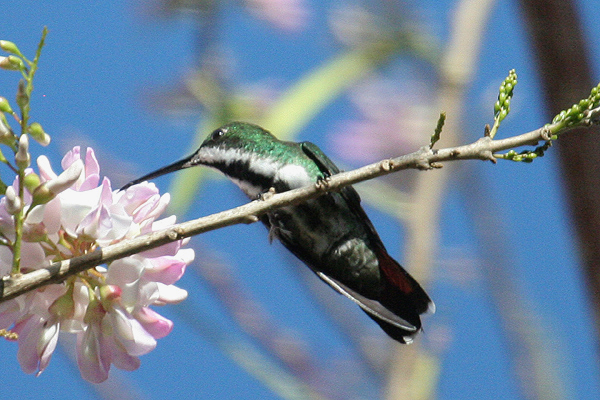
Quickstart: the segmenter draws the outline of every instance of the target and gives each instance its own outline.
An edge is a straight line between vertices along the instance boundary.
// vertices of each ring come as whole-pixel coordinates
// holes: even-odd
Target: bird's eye
[[[211,140],[216,141],[220,139],[226,133],[224,129],[216,129],[211,135]]]

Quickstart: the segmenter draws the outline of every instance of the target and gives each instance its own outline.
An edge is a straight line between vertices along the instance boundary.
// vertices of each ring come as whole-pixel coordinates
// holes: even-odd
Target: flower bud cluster
[[[554,117],[552,124],[557,124],[561,125],[561,128],[574,126],[586,122],[589,116],[589,112],[594,109],[600,107],[600,84],[593,88],[588,98],[583,99],[568,109],[562,111]],[[594,121],[587,121],[590,123]]]
[[[494,110],[494,114],[496,119],[500,122],[507,116],[510,111],[510,103],[513,93],[514,88],[517,83],[517,75],[515,69],[509,71],[509,75],[507,77],[502,83],[499,89],[498,101],[495,103]]]
[[[541,146],[534,151],[525,151],[518,153],[514,150],[510,150],[504,155],[504,159],[513,161],[518,162],[527,162],[525,163],[531,162],[538,157],[543,156],[545,150]]]
[[[156,340],[170,334],[173,324],[150,307],[176,303],[186,298],[188,292],[174,286],[194,257],[193,249],[183,249],[184,240],[168,244],[94,268],[70,277],[63,283],[49,285],[0,304],[0,330],[10,333],[5,338],[19,341],[18,359],[24,372],[39,374],[47,367],[61,333],[77,335],[77,360],[82,376],[92,382],[101,382],[107,379],[111,365],[124,370],[134,370],[140,366],[139,357],[155,349]],[[24,212],[21,271],[25,273],[48,266],[50,262],[59,261],[94,251],[98,248],[168,227],[175,223],[174,216],[159,220],[169,201],[169,194],[160,195],[154,184],[145,183],[131,187],[124,191],[113,191],[109,180],[100,178],[98,164],[92,149],[88,148],[83,160],[77,146],[62,159],[63,172],[57,175],[44,155],[37,159],[38,174],[28,167],[25,171],[23,199],[15,195],[20,182],[17,176],[0,201],[0,234],[10,242],[15,238],[15,210],[23,208]],[[0,275],[7,275],[11,272],[12,246],[0,246]]]
[[[29,150],[29,138],[33,139],[44,146],[50,144],[50,137],[44,130],[41,124],[37,122],[29,123],[30,100],[33,87],[32,83],[37,63],[37,55],[33,62],[25,58],[14,42],[4,40],[0,40],[0,50],[7,52],[8,56],[0,56],[0,68],[20,71],[24,77],[19,82],[15,99],[20,115],[16,113],[8,100],[0,95],[0,145],[8,146],[14,152],[14,163],[6,157],[0,149],[0,162],[8,165],[13,170],[18,170],[22,180],[24,170],[31,165],[31,156]],[[14,187],[15,201],[11,204],[15,206],[24,204],[23,199],[18,198],[24,194],[20,187]],[[21,134],[15,134],[10,125],[7,117],[13,117],[19,125]],[[4,194],[9,186],[0,179],[0,194]],[[47,31],[45,28],[38,49],[38,55],[42,48]],[[22,209],[15,211],[14,215],[22,213]],[[18,217],[17,224],[21,223]]]
[[[7,56],[0,56],[0,68],[8,70],[24,71],[26,69],[24,59],[24,57],[18,48],[15,43],[8,41],[4,40],[0,40],[0,49],[11,54]]]
[[[6,98],[0,96],[0,143],[9,147],[14,153],[14,160],[13,169],[17,169],[22,171],[29,167],[31,163],[31,155],[29,150],[30,138],[32,138],[43,146],[47,146],[50,142],[51,138],[44,130],[41,124],[37,122],[33,122],[27,126],[26,131],[18,137],[14,132],[10,126],[6,115],[10,115],[18,118]],[[0,162],[11,166],[11,163],[0,149]],[[0,194],[5,194],[6,183],[0,180]]]

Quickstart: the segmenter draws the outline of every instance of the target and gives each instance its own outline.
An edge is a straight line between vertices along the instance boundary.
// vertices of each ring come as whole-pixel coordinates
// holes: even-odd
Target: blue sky
[[[526,313],[534,314],[546,340],[537,344],[561,377],[566,398],[600,398],[600,380],[596,339],[563,194],[556,155],[553,151],[531,165],[504,163],[466,163],[457,167],[446,192],[440,227],[441,244],[429,290],[437,305],[437,314],[425,318],[425,331],[420,340],[434,349],[441,369],[437,399],[525,399],[515,377],[511,338],[490,293],[495,277],[486,275],[481,248],[485,247],[470,211],[469,184],[485,186],[504,238],[506,271],[517,276],[514,282]],[[54,140],[48,148],[33,147],[34,155],[47,154],[55,166],[72,145],[92,146],[97,152],[102,172],[118,185],[180,158],[188,152],[202,113],[168,116],[146,105],[151,93],[175,85],[194,66],[197,25],[191,17],[161,19],[145,16],[142,2],[105,1],[90,5],[77,1],[42,2],[23,0],[2,5],[1,39],[14,40],[25,54],[32,54],[45,24],[50,31],[36,80],[33,102],[33,118],[40,121]],[[130,373],[114,370],[109,385],[95,387],[82,381],[66,350],[59,348],[47,370],[39,378],[23,374],[16,360],[16,344],[0,341],[2,383],[0,388],[5,398],[99,398],[115,384],[121,398],[126,387],[132,398],[200,398],[277,399],[282,398],[240,366],[246,350],[261,348],[245,337],[211,288],[191,269],[179,284],[191,293],[185,304],[159,310],[176,323],[173,333],[160,341],[156,350],[143,358],[140,370]],[[274,321],[303,343],[329,381],[339,371],[339,385],[355,385],[356,398],[383,398],[382,383],[367,369],[350,342],[323,313],[323,308],[302,282],[320,283],[299,273],[302,267],[276,242],[269,247],[264,227],[256,225],[225,228],[193,239],[198,263],[227,265],[217,273],[233,274],[253,298],[257,299]],[[520,77],[511,112],[499,135],[519,134],[543,125],[542,99],[532,58],[514,2],[498,1],[486,32],[475,78],[469,88],[463,120],[465,141],[475,140],[491,120],[497,88],[509,69],[516,68]],[[327,11],[333,2],[312,1],[308,25],[299,35],[283,34],[247,13],[244,8],[230,3],[218,25],[218,33],[235,56],[235,81],[240,85],[269,79],[284,87],[337,53],[340,48],[328,36]],[[299,140],[313,140],[335,159],[343,162],[327,134],[357,113],[346,97],[334,101],[299,133]],[[207,181],[190,211],[179,219],[198,217],[245,203],[237,188],[225,180]],[[353,305],[327,290],[322,296],[375,340],[372,351],[380,357],[393,346]],[[450,14],[455,1],[420,3],[418,14],[442,44],[447,39]],[[366,206],[391,254],[402,262],[403,229],[382,212]],[[579,2],[594,63],[594,76],[600,81],[600,46],[597,40],[599,4],[592,0]],[[0,72],[0,94],[12,100],[16,88],[17,74]],[[407,74],[421,75],[418,65],[408,63]],[[434,338],[450,331],[443,346]],[[170,176],[156,181],[166,191]],[[455,273],[472,276],[465,281],[455,278]]]

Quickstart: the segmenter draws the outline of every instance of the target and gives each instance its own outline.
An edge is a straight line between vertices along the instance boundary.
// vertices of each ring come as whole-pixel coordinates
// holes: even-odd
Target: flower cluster
[[[26,373],[40,373],[47,367],[58,340],[59,332],[69,332],[77,335],[77,361],[83,378],[92,382],[101,382],[107,379],[111,364],[125,370],[134,370],[141,364],[138,357],[154,349],[157,340],[170,333],[173,323],[152,310],[149,306],[177,303],[187,297],[187,292],[173,285],[183,274],[186,267],[194,258],[194,250],[181,248],[185,241],[179,241],[94,268],[70,277],[63,283],[49,285],[0,304],[0,329],[10,333],[5,337],[19,340],[18,360]],[[131,187],[125,191],[113,191],[108,178],[100,179],[99,166],[92,149],[88,148],[83,162],[79,147],[75,147],[62,160],[63,173],[56,175],[45,156],[38,157],[39,176],[30,167],[25,170],[23,199],[18,196],[20,183],[18,176],[0,201],[0,266],[1,276],[11,273],[15,232],[15,209],[23,208],[24,216],[21,249],[20,272],[26,272],[46,266],[51,262],[67,259],[93,251],[97,248],[171,226],[176,222],[174,217],[157,220],[169,202],[169,194],[160,196],[154,184],[145,183]]]

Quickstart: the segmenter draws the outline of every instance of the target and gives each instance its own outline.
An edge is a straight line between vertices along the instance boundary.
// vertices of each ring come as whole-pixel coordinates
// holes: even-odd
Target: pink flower
[[[108,378],[111,362],[110,352],[102,351],[108,347],[106,340],[102,334],[101,321],[106,313],[101,305],[99,299],[91,303],[87,310],[84,321],[86,324],[86,328],[82,333],[77,335],[77,361],[83,378],[94,383],[99,383],[104,381]]]
[[[146,252],[115,261],[106,267],[97,267],[81,273],[63,283],[46,286],[12,300],[0,304],[0,329],[10,329],[19,336],[18,360],[26,373],[40,373],[48,366],[60,332],[77,334],[77,360],[83,377],[92,382],[101,382],[107,379],[112,364],[123,370],[134,370],[140,366],[139,357],[156,348],[156,339],[166,336],[174,325],[149,307],[175,303],[187,298],[187,292],[174,286],[194,257],[194,250],[181,248],[188,241],[178,241]],[[42,156],[37,161],[41,185],[30,193],[26,190],[23,200],[27,212],[23,230],[21,270],[25,272],[45,266],[51,261],[69,258],[121,241],[173,225],[175,217],[156,220],[167,207],[170,198],[168,194],[160,196],[154,184],[145,183],[131,187],[124,191],[113,191],[108,178],[100,179],[99,166],[92,149],[87,149],[85,163],[81,160],[80,147],[75,147],[62,160],[63,173],[56,175],[46,157]],[[7,240],[14,240],[14,217],[9,213],[6,197],[0,199],[0,231]],[[9,274],[13,257],[9,246],[0,246],[0,273]],[[16,179],[12,186],[18,188],[19,183]],[[28,168],[27,175],[34,172]]]
[[[260,18],[269,22],[278,28],[288,31],[297,31],[305,25],[308,15],[308,11],[304,0],[245,0],[250,11]]]
[[[104,330],[112,333],[112,340],[119,346],[115,346],[117,351],[132,356],[140,356],[146,354],[151,351],[156,347],[156,342],[152,335],[150,335],[134,317],[118,303],[113,303],[111,308],[107,313],[102,321],[103,325],[107,325],[111,328]],[[115,355],[115,350],[113,347],[113,358]]]
[[[148,307],[143,307],[135,312],[135,318],[137,319],[147,332],[151,334],[155,339],[159,339],[168,335],[171,331],[173,327],[173,322],[163,317]]]
[[[23,320],[12,330],[19,334],[19,348],[17,357],[24,372],[29,373],[33,373],[37,371],[38,375],[46,368],[50,361],[51,356],[56,346],[60,327],[60,323],[54,316],[47,320],[38,315],[34,314]]]

